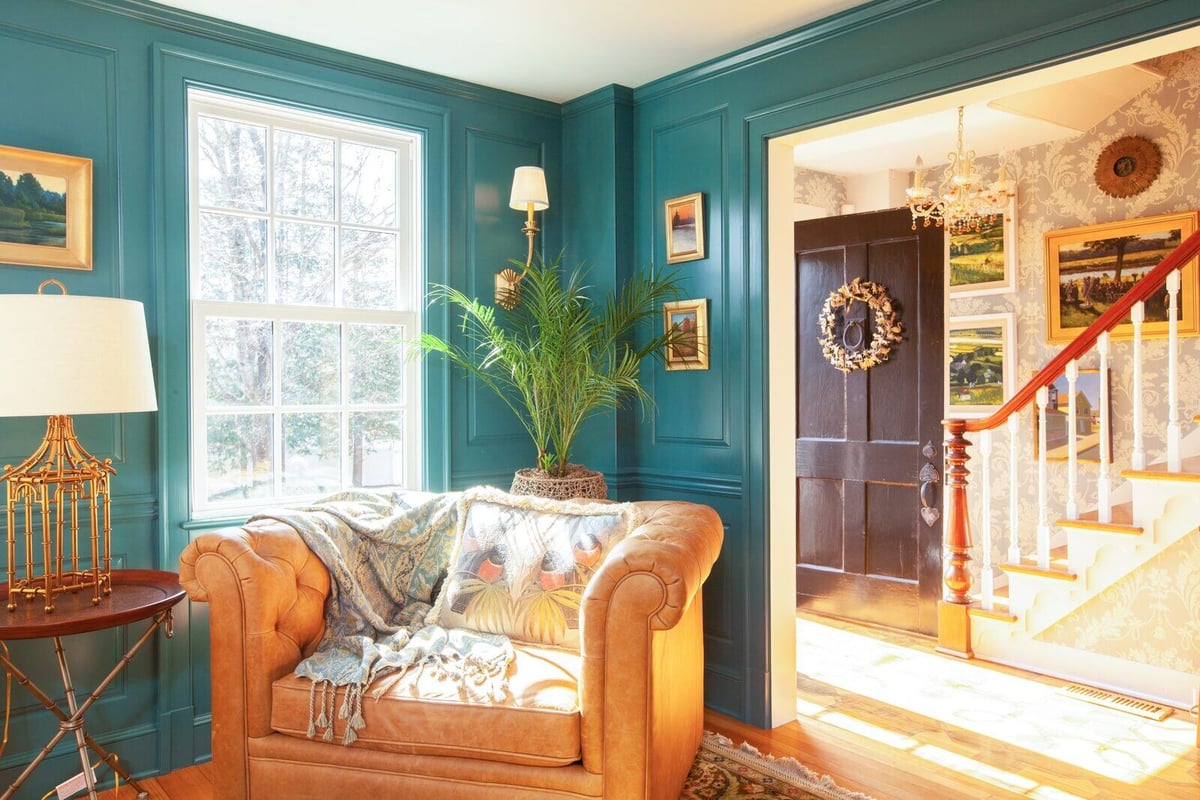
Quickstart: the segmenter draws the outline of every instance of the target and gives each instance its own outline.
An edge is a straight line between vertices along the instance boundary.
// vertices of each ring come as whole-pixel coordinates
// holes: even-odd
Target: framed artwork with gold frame
[[[91,159],[4,146],[0,146],[0,263],[84,270],[92,270],[92,163]]]
[[[1123,296],[1149,271],[1197,229],[1198,212],[1188,211],[1049,232],[1045,234],[1047,343],[1066,343],[1071,341],[1115,302]],[[1178,301],[1179,335],[1195,335],[1200,332],[1198,325],[1197,259],[1191,259],[1181,270],[1181,288]],[[1167,291],[1163,287],[1146,299],[1143,337],[1162,338],[1168,335]],[[1114,340],[1132,339],[1132,323],[1127,320],[1113,329],[1111,335]]]
[[[667,254],[667,263],[677,263],[705,258],[705,243],[702,193],[698,192],[666,200],[664,205],[665,213]]]
[[[674,343],[667,345],[665,355],[665,363],[667,371],[682,370],[708,370],[710,365],[709,336],[707,313],[707,299],[696,299],[663,303],[663,315],[664,333],[669,333],[673,330],[678,331],[678,337]]]

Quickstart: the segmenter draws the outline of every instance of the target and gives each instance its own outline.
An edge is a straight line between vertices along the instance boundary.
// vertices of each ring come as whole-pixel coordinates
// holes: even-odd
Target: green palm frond
[[[652,399],[640,382],[641,363],[648,358],[662,358],[666,348],[679,334],[674,331],[646,337],[646,329],[655,330],[663,302],[678,299],[681,273],[647,270],[633,276],[598,304],[589,296],[582,267],[563,275],[560,257],[549,264],[537,259],[521,281],[520,302],[513,310],[497,309],[448,286],[434,285],[429,294],[430,303],[441,303],[458,311],[462,344],[426,333],[416,343],[420,353],[438,353],[492,390],[516,415],[537,449],[539,465],[555,474],[565,473],[575,439],[586,419],[616,408],[628,400],[637,400],[645,411],[652,407]]]

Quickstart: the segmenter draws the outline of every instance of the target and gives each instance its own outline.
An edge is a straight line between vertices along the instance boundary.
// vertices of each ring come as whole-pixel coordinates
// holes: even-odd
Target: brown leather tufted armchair
[[[712,508],[681,502],[641,503],[645,522],[613,549],[588,586],[581,611],[582,645],[579,653],[520,644],[510,677],[514,698],[503,704],[474,704],[438,693],[419,678],[399,682],[380,699],[362,704],[367,725],[353,746],[340,745],[340,728],[331,743],[306,736],[310,699],[307,681],[291,674],[297,662],[314,649],[324,630],[323,607],[331,586],[326,569],[291,527],[269,520],[202,534],[187,547],[180,560],[181,581],[193,600],[211,603],[213,795],[222,800],[287,797],[293,800],[341,798],[677,798],[703,733],[703,664],[701,587],[718,555],[722,539],[722,523]]]

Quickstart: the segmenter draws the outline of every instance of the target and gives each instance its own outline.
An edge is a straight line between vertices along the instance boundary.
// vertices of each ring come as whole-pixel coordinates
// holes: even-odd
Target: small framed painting
[[[979,416],[991,413],[998,409],[1013,392],[1014,346],[1014,313],[1003,313],[950,318],[947,328],[946,413],[951,417]]]
[[[92,161],[88,159],[4,146],[0,146],[0,263],[85,270],[92,269]]]
[[[1123,296],[1197,228],[1198,211],[1188,211],[1049,232],[1045,234],[1047,341],[1052,344],[1069,342]],[[1192,259],[1182,267],[1177,317],[1180,336],[1200,333],[1198,324],[1197,259]],[[1145,301],[1143,335],[1147,339],[1168,337],[1168,295],[1165,288],[1159,288]],[[1111,330],[1113,340],[1127,340],[1133,337],[1133,325],[1128,319]]]
[[[703,205],[703,193],[694,193],[665,201],[665,211],[667,254],[667,263],[676,263],[705,258],[705,247]]]
[[[980,230],[957,234],[945,233],[946,248],[945,259],[949,296],[961,297],[1012,292],[1016,290],[1017,254],[1016,196],[1010,198],[1005,214],[989,222],[981,223]]]
[[[1070,388],[1066,375],[1059,376],[1047,389],[1048,395],[1046,417],[1047,461],[1065,461],[1069,459],[1070,448],[1074,443],[1078,461],[1099,463],[1102,436],[1108,440],[1109,461],[1112,462],[1111,431],[1111,415],[1104,415],[1110,422],[1107,430],[1101,428],[1101,409],[1102,399],[1099,369],[1079,369],[1075,387],[1076,409],[1076,422],[1072,433],[1069,416]],[[1036,402],[1031,405],[1033,417],[1033,449],[1035,460],[1040,456],[1040,413]]]
[[[707,299],[698,299],[663,303],[664,334],[674,334],[674,340],[666,346],[665,362],[667,371],[682,370],[706,370],[710,367],[707,310]]]

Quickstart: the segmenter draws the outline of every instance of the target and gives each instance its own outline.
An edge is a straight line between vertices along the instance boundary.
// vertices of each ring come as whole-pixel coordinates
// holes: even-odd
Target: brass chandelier
[[[911,186],[906,190],[907,205],[911,212],[914,231],[921,220],[927,228],[931,223],[947,229],[952,235],[972,231],[978,232],[984,224],[990,224],[1006,213],[1010,198],[1015,196],[1016,183],[1008,177],[1007,168],[1002,158],[998,179],[990,184],[984,184],[974,165],[975,151],[963,148],[963,117],[964,109],[960,106],[958,112],[957,145],[956,150],[947,154],[948,162],[936,192],[924,184],[924,165],[921,157],[917,157]]]

